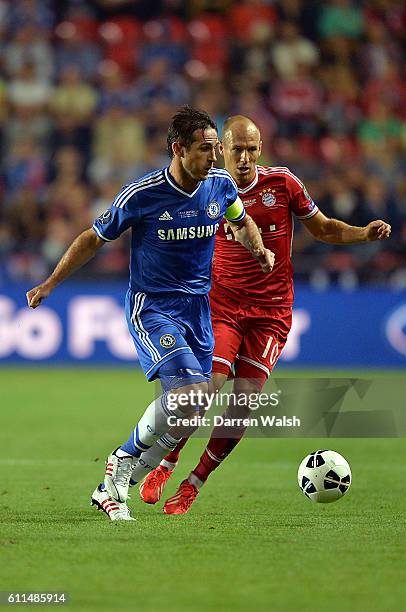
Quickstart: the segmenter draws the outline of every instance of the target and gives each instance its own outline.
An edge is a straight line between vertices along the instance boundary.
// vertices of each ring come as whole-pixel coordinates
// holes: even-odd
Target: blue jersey
[[[132,229],[130,263],[130,289],[148,294],[206,294],[211,288],[211,268],[215,236],[223,216],[233,222],[242,221],[246,213],[242,206],[234,205],[239,202],[236,184],[226,170],[210,169],[208,178],[200,182],[192,193],[185,192],[172,178],[167,167],[149,174],[122,188],[109,209],[95,220],[93,228],[101,239],[108,241],[116,240],[128,227]]]

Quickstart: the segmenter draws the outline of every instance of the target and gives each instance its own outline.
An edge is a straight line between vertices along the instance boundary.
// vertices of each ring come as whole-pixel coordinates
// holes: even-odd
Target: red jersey
[[[267,306],[276,305],[291,306],[293,302],[293,271],[291,261],[291,252],[294,226],[293,213],[299,220],[308,219],[315,215],[319,210],[307,192],[303,184],[288,168],[257,166],[255,179],[246,188],[238,190],[239,195],[247,209],[247,213],[254,219],[261,233],[265,247],[275,253],[275,264],[271,273],[264,274],[250,252],[233,238],[231,229],[226,221],[222,222],[216,237],[213,270],[213,290],[220,289],[245,302]]]

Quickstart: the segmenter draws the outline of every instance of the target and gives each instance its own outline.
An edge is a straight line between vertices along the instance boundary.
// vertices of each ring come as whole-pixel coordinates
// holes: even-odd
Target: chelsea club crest
[[[176,343],[176,338],[171,334],[168,333],[161,336],[160,341],[161,346],[166,349],[172,348]]]
[[[207,214],[210,219],[216,219],[220,214],[220,206],[217,201],[213,201],[207,206],[206,211]]]

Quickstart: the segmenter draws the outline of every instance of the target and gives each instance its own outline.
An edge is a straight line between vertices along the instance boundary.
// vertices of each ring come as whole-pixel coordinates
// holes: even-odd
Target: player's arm
[[[137,222],[139,211],[139,207],[137,203],[137,196],[131,186],[125,185],[116,197],[111,207],[96,219],[92,227],[79,235],[70,246],[60,260],[51,275],[40,285],[27,292],[27,302],[30,307],[35,308],[40,305],[42,300],[46,297],[61,283],[90,260],[105,242],[110,242],[116,239],[126,230]]]
[[[264,247],[261,235],[257,226],[253,219],[247,214],[240,198],[237,198],[237,200],[227,208],[225,216],[233,233],[235,240],[242,244],[246,249],[250,251],[254,258],[257,259],[261,267],[262,271],[266,273],[271,272],[273,267],[275,258],[274,253]]]
[[[301,220],[305,225],[307,229],[316,239],[326,243],[337,244],[352,244],[371,241],[381,240],[389,238],[391,231],[391,226],[387,223],[381,220],[374,220],[364,227],[353,226],[349,225],[342,221],[327,217],[319,210],[315,215],[308,219]]]
[[[106,242],[98,237],[93,229],[88,229],[81,233],[74,241],[63,255],[50,276],[41,284],[35,287],[26,293],[27,300],[28,304],[31,308],[35,308],[40,305],[42,300],[50,295],[54,288],[89,261],[94,256],[97,250]]]

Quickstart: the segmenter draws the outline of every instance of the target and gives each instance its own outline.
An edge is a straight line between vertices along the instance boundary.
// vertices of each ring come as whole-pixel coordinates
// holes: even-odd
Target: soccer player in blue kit
[[[257,227],[245,211],[232,178],[225,170],[213,168],[218,142],[216,126],[207,113],[183,106],[174,116],[168,131],[167,145],[171,161],[169,167],[153,172],[126,186],[120,191],[110,208],[97,219],[92,227],[78,236],[62,257],[52,274],[40,285],[27,292],[28,305],[34,309],[64,280],[91,259],[102,245],[117,238],[128,228],[132,229],[130,257],[130,283],[126,298],[126,319],[143,369],[149,382],[159,377],[164,393],[149,405],[127,441],[108,456],[104,482],[92,493],[92,502],[113,520],[132,520],[126,504],[131,473],[142,453],[154,446],[163,456],[177,446],[178,440],[172,433],[167,417],[191,417],[203,407],[191,398],[202,398],[207,391],[214,343],[208,298],[215,235],[223,216],[227,219],[235,238],[250,251],[266,274],[272,270],[274,259],[273,253],[264,247]],[[189,403],[175,401],[182,396],[190,399]],[[171,406],[167,405],[170,392]]]

